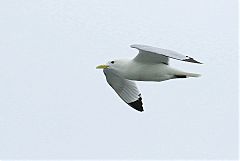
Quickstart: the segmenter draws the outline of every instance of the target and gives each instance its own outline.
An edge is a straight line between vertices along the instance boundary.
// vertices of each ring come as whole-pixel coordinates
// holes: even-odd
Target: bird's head
[[[125,64],[124,61],[120,60],[113,60],[106,63],[107,64],[97,66],[96,69],[113,69],[118,70],[123,68]]]

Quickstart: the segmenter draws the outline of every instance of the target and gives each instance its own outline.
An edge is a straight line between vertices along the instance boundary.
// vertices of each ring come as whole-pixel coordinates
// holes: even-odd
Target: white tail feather
[[[201,75],[200,74],[192,73],[186,73],[184,74],[188,77],[200,77]]]

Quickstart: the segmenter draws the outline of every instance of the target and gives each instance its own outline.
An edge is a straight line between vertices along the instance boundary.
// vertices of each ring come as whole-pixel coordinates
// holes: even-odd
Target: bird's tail
[[[202,75],[194,73],[183,72],[177,71],[179,72],[175,73],[175,78],[182,78],[195,77],[199,77]]]
[[[200,77],[201,75],[202,74],[192,73],[186,73],[186,76],[189,77]]]
[[[182,71],[175,69],[171,69],[171,73],[176,77],[174,78],[181,78],[196,77],[200,77],[201,75],[200,74],[187,72]]]

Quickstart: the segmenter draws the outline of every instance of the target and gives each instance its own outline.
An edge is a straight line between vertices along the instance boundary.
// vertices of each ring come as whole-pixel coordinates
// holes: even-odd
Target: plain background
[[[237,84],[238,56],[237,0],[133,0],[104,1],[92,0],[41,0],[37,1],[25,0],[0,1],[0,146],[0,158],[5,159],[237,159],[238,147],[238,93]],[[138,52],[128,46],[136,43],[150,45],[174,50],[191,56],[205,64],[200,65],[175,61],[169,62],[176,68],[191,72],[201,73],[203,77],[161,82],[137,82],[139,88],[142,93],[145,111],[141,113],[133,110],[119,98],[107,83],[101,70],[96,70],[95,66],[117,58],[133,58]]]

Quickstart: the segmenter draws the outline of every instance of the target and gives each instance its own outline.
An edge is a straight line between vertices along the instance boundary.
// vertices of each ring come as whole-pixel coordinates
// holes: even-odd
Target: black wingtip
[[[190,57],[189,58],[184,60],[184,61],[193,63],[202,64],[204,63],[199,62],[194,59]]]
[[[142,100],[141,96],[139,99],[133,102],[127,104],[130,106],[140,112],[143,112],[144,111],[143,108],[142,104],[143,106]]]

